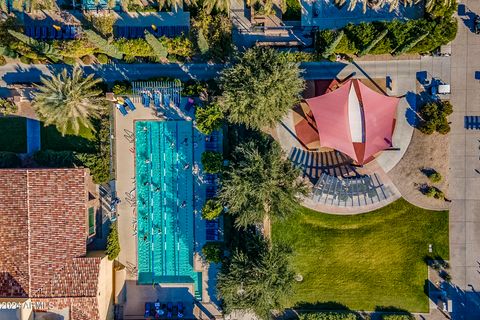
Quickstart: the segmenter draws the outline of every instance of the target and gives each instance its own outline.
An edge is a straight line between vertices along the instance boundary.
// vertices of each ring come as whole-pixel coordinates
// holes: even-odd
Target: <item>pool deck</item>
[[[135,121],[149,120],[159,121],[152,109],[143,107],[140,103],[136,103],[136,110],[123,117],[115,107],[114,114],[114,141],[116,184],[116,192],[121,201],[117,206],[119,239],[121,250],[118,259],[120,263],[124,265],[127,271],[125,285],[126,300],[124,306],[124,316],[143,316],[144,302],[154,301],[158,299],[165,301],[183,301],[186,307],[194,304],[191,312],[197,316],[215,317],[221,315],[216,306],[215,291],[215,274],[218,267],[213,265],[209,267],[203,263],[197,254],[193,257],[195,271],[202,272],[202,303],[195,302],[193,285],[186,284],[153,286],[138,284],[137,241],[134,224],[136,218],[135,181],[135,150],[134,129]],[[194,250],[199,251],[206,241],[205,230],[205,223],[200,214],[196,214],[194,219],[195,237]],[[200,159],[203,148],[195,148],[194,153],[194,159]],[[195,178],[196,188],[202,187],[199,181]],[[174,117],[173,113],[168,115],[169,119]],[[181,117],[188,118],[183,113]],[[182,98],[182,106],[184,102]]]

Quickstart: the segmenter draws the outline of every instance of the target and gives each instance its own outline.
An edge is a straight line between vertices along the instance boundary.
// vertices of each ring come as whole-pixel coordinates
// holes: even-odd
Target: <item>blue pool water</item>
[[[191,121],[137,121],[135,124],[136,150],[137,227],[138,257],[138,280],[140,284],[165,283],[194,283],[196,293],[201,292],[201,274],[193,271],[194,237],[194,179],[192,174],[193,154],[193,141],[194,131]]]

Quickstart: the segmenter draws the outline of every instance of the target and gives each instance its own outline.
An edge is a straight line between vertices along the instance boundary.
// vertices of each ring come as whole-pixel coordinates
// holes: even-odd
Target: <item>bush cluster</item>
[[[212,263],[219,263],[222,261],[223,257],[223,243],[219,242],[208,242],[203,246],[202,251],[202,253],[206,261]]]
[[[201,160],[203,167],[204,172],[213,174],[218,173],[222,170],[223,158],[222,153],[213,151],[206,151],[202,153]]]
[[[326,311],[324,312],[320,312],[310,313],[300,314],[299,316],[299,320],[358,320],[360,319],[355,313],[346,311],[344,312]]]
[[[445,199],[445,194],[439,189],[433,186],[427,186],[425,190],[425,194],[427,197],[431,197],[433,198],[442,200]]]
[[[110,227],[110,231],[108,237],[107,236],[107,241],[106,256],[107,254],[109,260],[113,260],[117,258],[120,252],[120,246],[118,236],[118,228],[116,223],[112,223]]]
[[[223,206],[219,200],[215,198],[216,199],[209,199],[204,205],[202,209],[202,218],[206,220],[212,220],[216,219],[220,216],[223,211]]]
[[[327,30],[321,30],[316,35],[315,47],[317,52],[328,58],[333,54],[355,55],[376,54],[430,53],[440,46],[448,43],[455,38],[457,30],[457,22],[452,16],[454,10],[450,9],[444,16],[438,17],[404,21],[396,20],[389,22],[381,22],[361,23],[357,25],[350,24],[337,31]]]
[[[421,108],[419,113],[421,118],[418,128],[422,133],[429,135],[435,132],[442,134],[447,134],[450,130],[450,126],[447,117],[453,113],[453,107],[449,101],[434,101],[426,104]]]
[[[388,315],[382,315],[381,318],[383,320],[413,320],[415,319],[414,316],[413,316],[409,314],[400,314],[394,315],[396,314],[392,314]]]
[[[17,154],[12,152],[8,152],[0,151],[0,168],[15,168],[20,166],[21,165],[21,161]]]
[[[10,115],[16,113],[18,108],[16,104],[9,100],[4,98],[0,98],[0,114],[6,115]]]
[[[210,15],[203,11],[202,10],[192,22],[193,31],[197,34],[197,46],[201,54],[210,59],[217,61],[223,62],[227,61],[232,54],[234,48],[232,42],[232,26],[230,20],[226,14],[222,14]]]

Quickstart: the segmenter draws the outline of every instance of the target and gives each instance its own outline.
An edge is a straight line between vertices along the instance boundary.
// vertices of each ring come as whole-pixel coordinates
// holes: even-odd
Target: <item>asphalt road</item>
[[[87,74],[93,73],[108,82],[113,82],[117,80],[135,80],[146,79],[156,77],[165,77],[178,78],[182,80],[195,79],[201,80],[215,78],[219,76],[219,72],[226,66],[222,64],[104,64],[106,65],[84,66],[83,68]],[[0,67],[0,85],[5,85],[19,83],[38,82],[41,76],[47,76],[57,72],[65,68],[71,68],[71,66],[59,64],[49,65],[37,65],[10,64]],[[408,60],[402,60],[398,61],[377,61],[359,62],[358,66],[363,69],[373,76],[376,74],[388,74],[393,71],[392,66],[394,67],[394,71],[398,77],[408,77],[412,75],[412,68],[419,64],[419,60],[414,61],[412,66],[412,61]],[[349,65],[341,62],[314,62],[310,63],[302,63],[301,68],[305,70],[304,75],[305,79],[329,79],[333,78]]]

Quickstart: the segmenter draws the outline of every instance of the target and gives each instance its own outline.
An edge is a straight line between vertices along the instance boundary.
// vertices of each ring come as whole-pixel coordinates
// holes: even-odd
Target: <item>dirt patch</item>
[[[448,135],[442,135],[435,133],[431,135],[425,135],[415,129],[410,145],[402,159],[388,174],[391,179],[402,195],[406,200],[415,205],[426,209],[439,210],[448,209],[448,202],[428,197],[422,194],[419,189],[422,185],[427,184],[436,187],[444,192],[448,199],[448,187],[449,159],[448,155],[449,145],[449,140]],[[422,169],[433,169],[442,175],[442,181],[435,183],[431,182]]]

